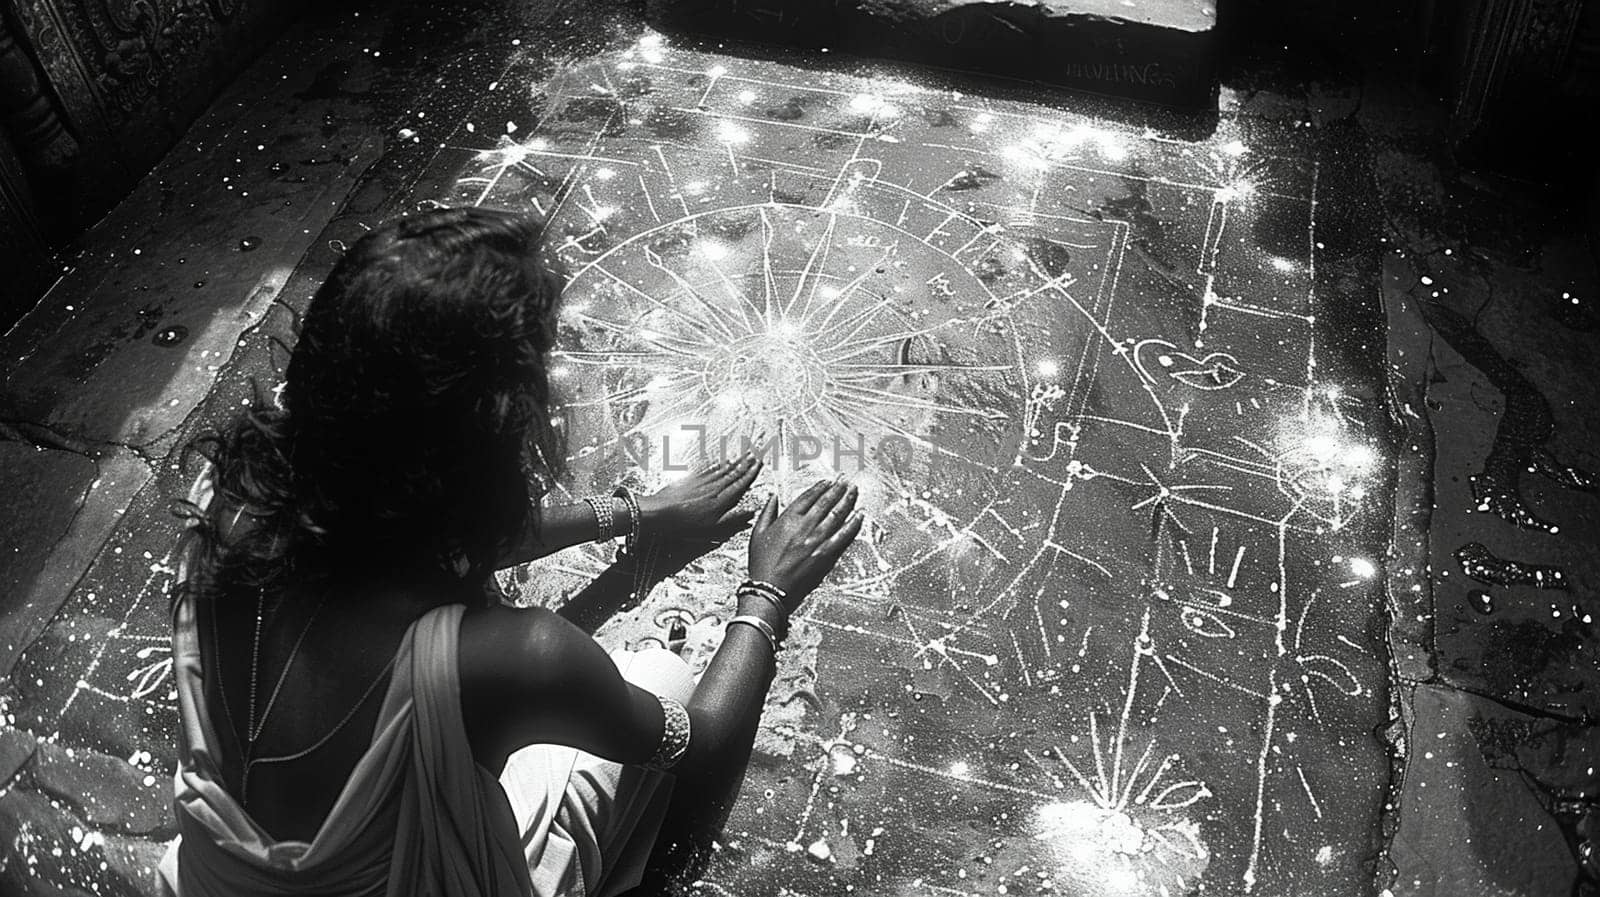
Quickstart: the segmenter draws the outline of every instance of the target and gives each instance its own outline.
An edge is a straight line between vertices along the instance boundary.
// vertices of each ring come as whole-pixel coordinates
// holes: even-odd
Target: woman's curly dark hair
[[[212,463],[217,506],[246,525],[221,527],[217,514],[194,516],[206,574],[195,587],[214,596],[315,582],[343,569],[383,569],[408,574],[487,575],[500,552],[524,530],[565,455],[551,414],[546,359],[553,344],[561,278],[541,259],[541,225],[525,216],[477,208],[432,210],[389,221],[360,238],[339,261],[304,313],[279,405],[260,400],[226,429],[197,439],[191,447]]]

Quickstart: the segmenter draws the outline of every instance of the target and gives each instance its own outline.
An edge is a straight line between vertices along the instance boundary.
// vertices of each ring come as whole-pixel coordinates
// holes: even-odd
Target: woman
[[[853,488],[818,482],[781,511],[772,497],[757,515],[738,508],[761,468],[752,456],[719,464],[646,497],[622,489],[568,506],[539,507],[562,453],[552,420],[546,364],[555,336],[559,280],[539,261],[539,227],[521,216],[479,209],[443,209],[384,224],[357,242],[335,268],[306,313],[278,407],[259,407],[198,446],[210,463],[194,499],[184,575],[174,605],[174,654],[182,723],[176,806],[182,836],[162,864],[163,880],[182,897],[302,893],[483,895],[616,894],[637,883],[674,779],[680,800],[747,756],[790,612],[819,584],[860,529]],[[494,569],[592,539],[713,538],[745,526],[754,517],[748,574],[720,649],[696,685],[680,660],[664,651],[607,654],[558,612],[511,608],[487,599]],[[625,569],[590,588],[583,613],[624,601],[633,578]]]

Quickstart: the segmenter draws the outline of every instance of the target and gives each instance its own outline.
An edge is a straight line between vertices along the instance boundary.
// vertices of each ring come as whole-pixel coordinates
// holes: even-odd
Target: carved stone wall
[[[24,42],[45,73],[65,121],[82,145],[83,167],[96,186],[82,197],[90,206],[116,196],[154,162],[222,87],[277,34],[299,0],[4,0]]]
[[[9,234],[43,223],[46,236],[59,241],[115,203],[172,145],[218,92],[272,40],[301,4],[301,0],[0,0],[0,129],[13,149],[12,188],[5,195],[0,228],[6,234],[5,263],[28,265],[38,260],[18,257]],[[15,301],[0,302],[0,313]]]
[[[71,215],[62,215],[60,204],[54,202],[42,207],[30,198],[41,195],[54,196],[71,192],[80,147],[61,118],[58,104],[36,62],[18,41],[6,17],[0,14],[0,133],[4,134],[13,153],[12,185],[33,218],[41,221],[47,230],[60,230]]]
[[[53,268],[35,196],[43,185],[68,179],[76,158],[76,143],[66,131],[31,59],[17,43],[5,17],[0,16],[0,270],[7,272],[0,285],[0,327],[9,322],[29,300],[47,284]]]

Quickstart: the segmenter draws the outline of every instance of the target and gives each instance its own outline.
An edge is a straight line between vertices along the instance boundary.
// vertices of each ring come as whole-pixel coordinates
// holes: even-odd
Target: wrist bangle
[[[624,547],[630,554],[635,552],[641,539],[642,519],[642,512],[637,498],[629,487],[625,485],[618,485],[614,491],[613,496],[622,500],[627,510],[631,526],[625,537]]]
[[[740,589],[744,589],[748,588],[760,590],[770,594],[780,600],[787,599],[788,595],[787,591],[776,585],[770,582],[747,579],[740,585]]]
[[[771,625],[761,618],[751,615],[737,615],[727,622],[726,627],[731,627],[736,624],[743,624],[755,629],[767,640],[775,658],[780,649],[779,640]]]
[[[741,586],[736,592],[736,597],[743,597],[748,596],[758,598],[771,604],[780,614],[783,619],[787,620],[790,614],[788,607],[775,596],[763,590]]]
[[[788,612],[788,592],[781,588],[769,582],[747,579],[738,586],[737,594],[758,594],[770,601],[787,616]]]
[[[604,542],[614,538],[615,534],[614,528],[615,522],[610,500],[591,496],[582,499],[594,513],[596,518],[597,532],[594,542]]]
[[[779,612],[783,619],[787,620],[791,613],[787,601],[788,593],[780,587],[764,581],[746,580],[736,589],[736,596],[743,596],[747,595],[759,597],[773,605]]]

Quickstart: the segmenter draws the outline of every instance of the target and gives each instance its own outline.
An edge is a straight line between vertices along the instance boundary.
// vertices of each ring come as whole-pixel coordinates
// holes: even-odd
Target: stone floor
[[[1167,152],[1212,157],[1236,139],[1265,140],[1340,173],[1317,193],[1318,329],[1349,327],[1315,357],[1362,401],[1350,416],[1383,452],[1371,512],[1346,542],[1308,540],[1304,565],[1330,544],[1371,559],[1371,582],[1343,589],[1330,568],[1302,580],[1335,614],[1315,621],[1353,644],[1342,663],[1364,697],[1323,707],[1306,737],[1354,747],[1337,769],[1277,759],[1288,743],[1224,700],[1191,699],[1190,722],[1155,725],[1166,694],[1105,684],[1130,673],[1195,694],[1199,680],[1159,669],[1140,645],[1169,643],[1155,594],[1180,579],[1178,551],[1203,551],[1212,524],[1201,508],[1176,504],[1177,531],[1157,503],[1152,542],[1053,529],[1051,543],[1095,559],[1126,552],[1140,605],[1053,565],[981,627],[950,624],[963,607],[901,601],[907,586],[862,587],[809,613],[806,657],[766,719],[760,760],[705,891],[820,893],[1175,893],[1573,894],[1580,826],[1596,831],[1596,543],[1594,354],[1600,283],[1580,219],[1553,190],[1458,169],[1441,143],[1442,115],[1424,96],[1376,76],[1303,80],[1266,63],[1229,76],[1217,122],[1179,128],[1098,102],[981,99],[984,86],[957,82],[951,120],[977,112],[1124,135],[1135,158],[1152,132]],[[278,375],[294,316],[338,251],[368,224],[427,201],[545,204],[555,183],[588,185],[591,193],[559,215],[574,259],[609,253],[580,223],[607,204],[603,179],[533,156],[583,138],[582,160],[638,166],[641,145],[690,153],[692,115],[726,110],[777,83],[786,102],[742,126],[766,142],[829,113],[790,82],[850,96],[849,70],[796,76],[779,61],[707,57],[646,38],[631,6],[485,4],[479,13],[329,11],[296,27],[226,93],[134,194],[85,237],[67,278],[0,341],[0,480],[17,500],[5,517],[0,602],[0,891],[13,894],[153,894],[152,862],[172,835],[170,659],[163,638],[173,523],[167,503],[188,484],[180,447]],[[1100,807],[1098,842],[1112,816],[1198,844],[1122,883],[1072,873],[1113,868],[1096,854],[1070,854],[1057,874],[1029,843],[1074,838],[1069,766],[1087,770],[1101,755],[1087,736],[1052,753],[1025,735],[1099,712],[1107,727],[1125,699],[1141,735],[1186,738],[1181,820],[1144,808]],[[1127,241],[1133,318],[1094,317],[1101,327],[1168,337],[1169,354],[1213,379],[1246,364],[1249,336],[1216,307],[1205,350],[1158,328],[1189,313],[1158,284],[1194,278],[1163,263],[1169,247],[1150,234]],[[882,155],[871,178],[933,196],[962,176],[961,202],[1012,204],[1000,165],[938,168],[981,151],[934,138],[938,115],[875,130],[882,110],[852,110],[846,98],[827,132],[886,135],[885,147],[950,143],[924,170]],[[617,101],[581,93],[619,60],[676,70],[702,96],[644,141],[602,126]],[[1091,222],[1139,221],[1113,159],[1107,176],[1044,154],[1055,186],[1080,195],[1078,232],[1038,230],[1048,240],[1092,245]],[[1089,599],[1059,612],[1089,675],[1012,647],[1011,615],[1030,620],[1041,596],[1070,582]],[[1148,195],[1145,212],[1207,246],[1213,218],[1186,201],[1166,162],[1151,163],[1170,196]],[[1228,769],[1230,742],[1197,726],[1208,710],[1224,720],[1283,782],[1257,791]],[[1278,682],[1245,645],[1219,679]],[[731,197],[754,165],[772,191],[771,172],[729,146],[733,177],[712,182]],[[889,696],[847,675],[865,657],[887,664]],[[785,208],[824,208],[838,196],[806,199],[804,178],[788,179]],[[1109,417],[1126,405],[1110,381],[1086,406]],[[654,619],[619,619],[609,637],[640,637]],[[1220,247],[1217,281],[1252,277]],[[952,741],[962,749],[906,750],[908,734]],[[1080,260],[1048,275],[1087,282],[1098,270]],[[1103,452],[1083,463],[1135,482]],[[768,828],[765,814],[800,819],[799,833]],[[1039,806],[1057,807],[1051,834],[1037,830]],[[1138,459],[1150,448],[1130,439],[1107,444]],[[977,565],[963,574],[980,587],[997,573]],[[642,194],[685,198],[640,177]],[[1182,626],[1207,628],[1190,602]],[[832,137],[800,151],[825,159]],[[961,524],[1005,547],[975,519]],[[881,542],[884,558],[915,548]]]

